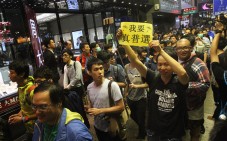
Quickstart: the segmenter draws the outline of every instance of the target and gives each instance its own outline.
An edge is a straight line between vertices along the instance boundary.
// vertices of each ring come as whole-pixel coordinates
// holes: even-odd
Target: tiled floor
[[[204,122],[205,130],[206,130],[204,134],[202,135],[201,136],[201,141],[208,141],[209,137],[209,134],[214,124],[214,121],[206,118],[209,116],[212,116],[214,111],[215,107],[213,99],[213,93],[211,88],[210,88],[207,93],[207,95],[204,106],[204,114],[205,124]],[[189,138],[189,134],[185,135],[187,136],[185,141],[190,141]]]

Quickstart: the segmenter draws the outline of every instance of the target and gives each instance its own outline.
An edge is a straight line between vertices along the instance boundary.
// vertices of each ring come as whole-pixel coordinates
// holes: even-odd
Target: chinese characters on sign
[[[19,99],[17,95],[16,96],[7,98],[4,100],[0,101],[0,112],[2,112],[8,108],[13,107],[11,106],[19,105]]]
[[[123,45],[140,46],[148,46],[149,41],[151,41],[152,40],[153,28],[152,24],[147,23],[129,22],[122,22],[121,24],[121,28],[123,32],[122,38],[119,41],[119,43]]]

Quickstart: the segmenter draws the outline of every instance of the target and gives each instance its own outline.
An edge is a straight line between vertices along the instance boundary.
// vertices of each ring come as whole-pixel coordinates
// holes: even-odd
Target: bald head
[[[190,41],[188,39],[184,38],[177,41],[177,46],[190,46]]]

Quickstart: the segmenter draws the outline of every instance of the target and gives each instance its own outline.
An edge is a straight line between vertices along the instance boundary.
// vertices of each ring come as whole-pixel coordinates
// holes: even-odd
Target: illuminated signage
[[[198,11],[212,11],[213,9],[213,3],[199,3],[198,6]]]
[[[198,12],[197,8],[196,7],[193,7],[189,8],[183,9],[183,11],[182,15],[188,15],[193,14]]]
[[[227,13],[227,0],[213,0],[213,5],[214,3],[213,7],[213,11],[215,15],[217,15],[223,13]]]
[[[31,39],[31,41],[35,57],[36,61],[36,65],[39,67],[43,65],[43,58],[41,54],[42,54],[41,44],[40,41],[38,37],[37,22],[35,16],[36,18],[34,10],[29,7],[30,6],[25,5],[25,12],[27,19],[27,23],[28,21],[29,28]]]
[[[163,12],[169,13],[180,14],[181,12],[181,1],[177,0],[179,1],[169,0],[160,0],[160,10],[158,11]]]

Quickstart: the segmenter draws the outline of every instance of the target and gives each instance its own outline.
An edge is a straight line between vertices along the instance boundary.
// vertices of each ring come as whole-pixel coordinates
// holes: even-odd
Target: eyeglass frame
[[[69,57],[71,56],[67,54],[64,54],[63,53],[62,58],[65,57]]]
[[[174,50],[177,52],[185,51],[189,51],[192,47],[193,46],[183,46],[179,47],[175,47]]]
[[[44,112],[45,111],[51,106],[53,106],[53,104],[43,104],[37,105],[31,104],[32,109],[35,111],[39,110],[40,112]]]

